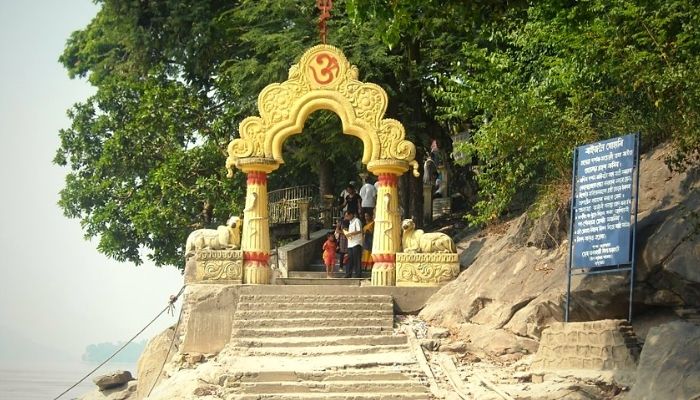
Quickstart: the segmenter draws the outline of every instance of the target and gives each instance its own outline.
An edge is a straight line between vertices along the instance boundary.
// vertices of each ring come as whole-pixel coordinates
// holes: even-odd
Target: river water
[[[49,400],[53,399],[98,365],[82,362],[18,363],[8,364],[0,361],[0,400]],[[134,376],[136,371],[135,364],[113,363],[108,363],[68,393],[64,395],[59,399],[74,399],[97,388],[92,381],[93,377],[109,373],[115,370],[129,370]]]

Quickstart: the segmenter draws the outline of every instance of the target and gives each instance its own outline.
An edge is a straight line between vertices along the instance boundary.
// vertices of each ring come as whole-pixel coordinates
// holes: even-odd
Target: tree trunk
[[[324,195],[334,195],[333,190],[333,163],[327,159],[320,160],[318,176],[319,176],[319,193],[322,199]]]
[[[404,173],[399,179],[398,183],[399,201],[399,205],[401,208],[401,219],[411,218],[410,199],[411,195],[409,179],[409,173]]]

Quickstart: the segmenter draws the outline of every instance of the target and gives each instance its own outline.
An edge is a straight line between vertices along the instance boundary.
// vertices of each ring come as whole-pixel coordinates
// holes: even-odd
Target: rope
[[[159,371],[146,397],[146,398],[150,397],[152,391],[157,384],[160,378],[163,371],[164,367],[167,362],[170,353],[173,345],[177,336],[178,329],[181,322],[183,313],[184,307],[181,307],[179,316],[173,334],[170,345],[167,351],[162,364]],[[183,288],[184,290],[184,285]]]
[[[56,400],[60,398],[81,383],[113,358],[129,344],[132,342],[152,324],[164,313],[172,308],[174,303],[183,292],[185,288],[184,284],[176,296],[171,296],[167,306],[161,311],[143,328],[137,333],[127,342],[117,350],[113,354],[100,364],[84,376],[74,384],[53,399]],[[179,319],[178,322],[179,325]]]

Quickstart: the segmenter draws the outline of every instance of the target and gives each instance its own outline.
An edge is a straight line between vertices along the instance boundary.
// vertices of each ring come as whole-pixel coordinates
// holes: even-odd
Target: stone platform
[[[243,282],[243,252],[240,250],[199,250],[186,262],[185,273],[185,283],[206,283],[239,284]]]
[[[341,296],[349,302],[359,296],[388,296],[393,301],[393,312],[400,314],[415,314],[423,308],[428,298],[437,291],[437,287],[348,286],[342,285],[258,285],[197,283],[188,285],[184,295],[182,329],[179,335],[183,341],[183,352],[196,352],[206,354],[216,354],[229,343],[238,305],[242,297],[253,295],[257,296],[280,295],[287,296],[292,304],[294,299],[306,296]]]
[[[531,366],[531,371],[548,371],[577,369],[596,370],[635,370],[640,350],[635,335],[630,324],[624,320],[600,320],[602,321],[559,323],[552,323],[549,328],[543,330],[539,349]]]
[[[440,286],[454,279],[459,275],[460,267],[457,253],[396,253],[396,286]]]

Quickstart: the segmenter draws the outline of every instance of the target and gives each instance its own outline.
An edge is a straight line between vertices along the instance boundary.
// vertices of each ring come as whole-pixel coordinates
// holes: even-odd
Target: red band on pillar
[[[244,261],[253,261],[266,263],[269,261],[270,255],[266,253],[260,252],[252,252],[244,251],[243,253],[243,257]]]
[[[266,185],[267,181],[267,174],[264,172],[256,171],[252,171],[247,173],[247,184],[249,184]]]
[[[380,186],[387,186],[396,187],[398,183],[398,175],[383,173],[378,175],[378,181]]]
[[[375,263],[395,263],[396,261],[396,255],[394,254],[374,254],[373,253],[372,258]]]

